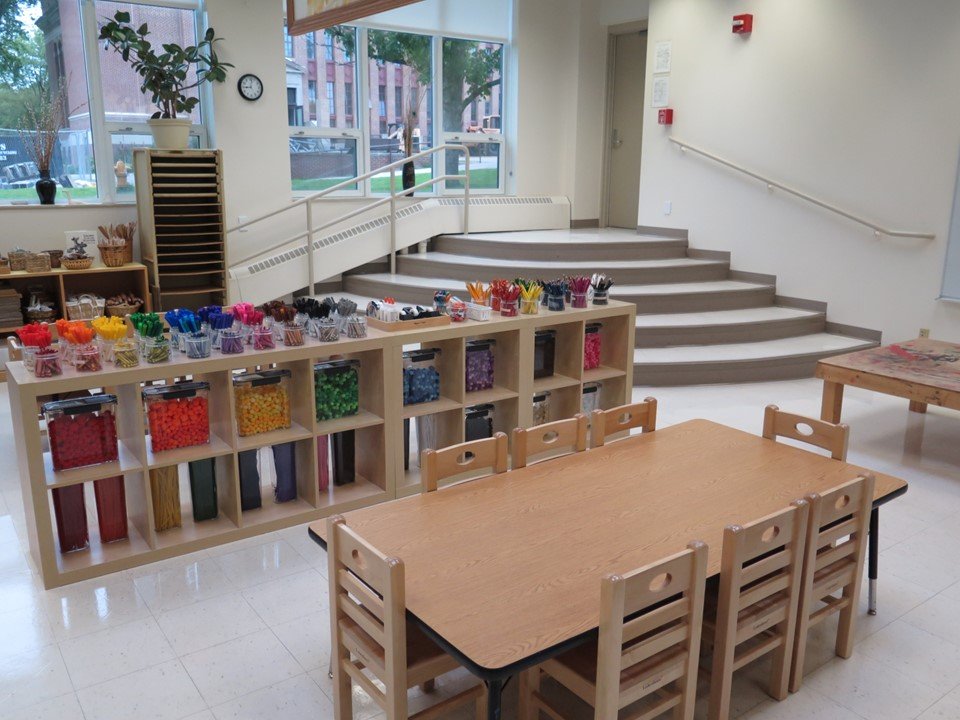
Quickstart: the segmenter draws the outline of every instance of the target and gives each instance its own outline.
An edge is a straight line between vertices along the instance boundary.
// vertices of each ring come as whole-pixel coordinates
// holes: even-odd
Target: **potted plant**
[[[60,130],[66,125],[68,114],[65,88],[62,83],[54,90],[39,84],[37,91],[37,99],[35,103],[28,103],[25,109],[23,119],[18,128],[18,133],[25,149],[36,165],[40,179],[36,182],[35,186],[41,205],[54,205],[58,185],[50,176],[54,155],[58,147]]]
[[[101,25],[99,38],[116,51],[142,77],[140,90],[149,96],[158,109],[148,121],[157,147],[167,149],[185,149],[188,145],[191,120],[187,117],[199,103],[199,98],[186,94],[207,82],[223,82],[226,78],[226,69],[234,66],[219,60],[214,45],[222,39],[216,37],[214,29],[209,27],[198,44],[184,48],[174,43],[164,43],[156,49],[148,38],[150,32],[146,22],[135,29],[130,23],[130,12],[117,11],[113,19]],[[189,77],[192,69],[195,73],[194,78]]]

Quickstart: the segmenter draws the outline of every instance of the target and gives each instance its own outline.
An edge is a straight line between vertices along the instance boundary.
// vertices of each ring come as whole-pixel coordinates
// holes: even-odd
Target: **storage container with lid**
[[[128,533],[124,479],[122,475],[94,481],[94,489],[100,538],[101,543],[107,543],[127,539]]]
[[[536,331],[535,335],[534,358],[534,379],[549,377],[553,375],[554,371],[556,340],[556,330],[550,329]]]
[[[144,388],[142,395],[146,408],[152,451],[157,452],[184,447],[208,444],[210,439],[208,405],[209,383],[200,381]]]
[[[494,386],[495,364],[494,347],[497,342],[493,339],[466,341],[465,378],[467,392],[472,392],[490,389]]]
[[[589,420],[593,411],[599,408],[600,391],[602,388],[602,383],[598,382],[590,382],[584,384],[582,389],[581,412],[585,414]]]
[[[272,369],[250,374],[237,375],[233,379],[238,435],[242,437],[291,427],[290,403],[288,386],[291,376],[291,371],[287,369]]]
[[[408,405],[435,401],[440,399],[440,372],[437,365],[441,350],[437,348],[424,349],[403,352],[403,404]]]
[[[165,362],[170,359],[170,345],[168,340],[162,336],[157,337],[145,337],[141,339],[142,354],[145,361],[150,364],[156,364]]]
[[[355,359],[347,359],[314,364],[316,417],[319,422],[357,414],[359,409],[359,375],[360,361]]]
[[[117,403],[117,396],[104,394],[46,403],[40,407],[47,424],[53,469],[57,471],[118,461],[118,448],[115,415]]]
[[[465,441],[470,441],[489,438],[493,436],[493,427],[495,408],[493,404],[482,404],[466,408],[465,413]]]
[[[219,513],[217,496],[216,473],[216,458],[206,458],[199,460],[193,461],[188,464],[192,509],[194,522],[199,522],[216,518]]]
[[[533,425],[535,426],[544,424],[549,422],[550,408],[550,397],[551,393],[548,391],[543,391],[533,395]]]
[[[587,370],[595,369],[601,366],[601,336],[600,331],[602,327],[602,323],[589,323],[585,326],[584,347],[584,361],[583,368]]]
[[[86,548],[89,543],[89,538],[83,488],[83,483],[52,489],[52,496],[59,543],[61,553],[68,553]]]

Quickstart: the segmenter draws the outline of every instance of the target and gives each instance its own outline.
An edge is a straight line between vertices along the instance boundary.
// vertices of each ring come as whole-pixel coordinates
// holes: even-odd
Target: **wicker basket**
[[[0,275],[8,275],[11,271],[10,267],[9,260],[5,259],[0,259]]]
[[[116,246],[98,245],[98,249],[100,253],[101,260],[106,267],[120,267],[126,263],[126,250],[125,246]]]
[[[123,317],[130,314],[137,313],[142,306],[142,303],[131,305],[122,305],[106,306],[106,312],[108,316]]]
[[[51,268],[51,257],[42,251],[41,253],[30,253],[26,259],[26,263],[25,268],[28,273],[36,273],[49,272]]]
[[[57,313],[52,309],[37,310],[35,309],[28,309],[24,313],[28,322],[46,322],[54,319]]]
[[[50,256],[51,268],[55,269],[60,268],[61,264],[61,258],[64,252],[63,250],[47,250],[43,252]]]
[[[91,320],[104,314],[105,304],[105,299],[89,294],[84,294],[79,296],[69,298],[65,304],[67,319],[72,320]]]
[[[124,246],[124,263],[133,263],[133,245],[132,241],[127,241]]]
[[[26,269],[26,263],[29,252],[22,250],[13,250],[8,253],[9,263],[12,271],[22,271]]]
[[[79,259],[70,259],[63,257],[61,261],[62,266],[69,270],[85,270],[91,268],[94,259],[91,257]]]

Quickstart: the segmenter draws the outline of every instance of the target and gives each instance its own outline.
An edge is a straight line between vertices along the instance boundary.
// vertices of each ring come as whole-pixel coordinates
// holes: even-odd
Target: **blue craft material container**
[[[403,353],[403,405],[409,405],[437,401],[440,397],[440,372],[436,364],[442,351],[436,348],[408,351]]]

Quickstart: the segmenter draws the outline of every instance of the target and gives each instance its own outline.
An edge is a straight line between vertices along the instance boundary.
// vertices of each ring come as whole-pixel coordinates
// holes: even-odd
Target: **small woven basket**
[[[102,261],[106,267],[119,267],[123,265],[127,262],[126,257],[126,246],[113,246],[99,245],[98,248],[100,255]]]
[[[83,270],[88,269],[92,266],[93,258],[91,257],[79,259],[70,259],[63,257],[61,261],[62,266],[69,270]]]
[[[9,260],[5,259],[0,259],[0,275],[8,275],[11,271],[10,267]]]
[[[130,314],[137,313],[142,306],[142,303],[139,304],[106,306],[106,312],[108,316],[123,317]]]
[[[51,259],[49,255],[44,252],[39,253],[29,253],[25,262],[25,270],[30,273],[36,273],[49,272],[51,268]]]
[[[127,241],[124,246],[124,263],[133,263],[133,245],[132,241]]]
[[[24,271],[26,268],[26,262],[29,254],[27,251],[19,250],[11,250],[8,254],[10,267],[12,271]]]
[[[60,260],[65,251],[61,250],[46,250],[45,253],[50,256],[51,268],[55,269],[60,268],[61,264]]]
[[[53,309],[46,309],[42,310],[28,309],[24,313],[28,321],[33,322],[42,322],[52,320],[56,314]]]

